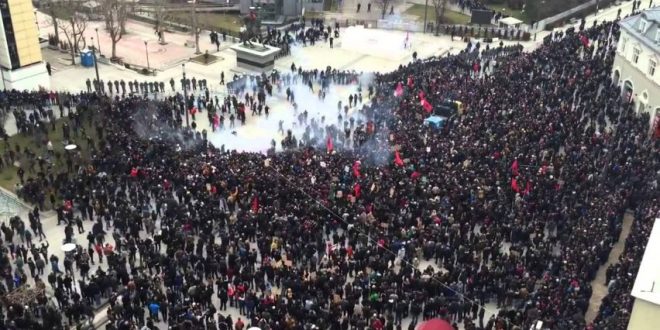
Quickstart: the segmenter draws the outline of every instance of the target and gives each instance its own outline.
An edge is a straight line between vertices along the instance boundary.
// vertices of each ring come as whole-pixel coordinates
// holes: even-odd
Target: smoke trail
[[[267,98],[266,103],[270,108],[269,116],[252,116],[252,109],[246,109],[246,125],[241,125],[236,119],[234,128],[229,128],[229,122],[225,120],[225,128],[209,134],[208,139],[216,147],[245,152],[254,152],[265,153],[275,143],[277,151],[283,151],[282,142],[289,132],[299,143],[321,149],[325,149],[328,138],[332,140],[335,150],[354,148],[353,141],[355,132],[358,128],[363,129],[371,118],[366,117],[363,108],[369,108],[368,90],[375,78],[374,74],[360,74],[355,82],[350,84],[331,84],[325,90],[325,95],[322,99],[319,93],[321,86],[313,84],[312,89],[300,80],[287,86],[282,84],[280,88],[274,87],[273,96]],[[370,140],[370,148],[361,147],[369,152],[387,149],[387,137]],[[358,99],[362,96],[362,102],[358,101],[356,106],[346,108],[349,102],[349,94]],[[294,102],[287,101],[286,93],[287,87],[294,96]],[[250,80],[246,79],[246,91],[252,93]],[[375,147],[374,143],[383,144],[383,147]],[[351,132],[347,139],[346,130]],[[236,95],[239,99],[245,96]]]

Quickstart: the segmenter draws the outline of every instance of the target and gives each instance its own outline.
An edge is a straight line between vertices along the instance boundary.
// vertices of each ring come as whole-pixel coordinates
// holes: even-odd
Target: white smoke
[[[316,122],[319,129],[316,133],[311,132],[309,138],[316,138],[318,147],[325,146],[326,136],[325,127],[333,125],[343,132],[344,123],[353,118],[355,124],[364,119],[359,111],[368,101],[368,87],[373,79],[373,74],[363,74],[356,84],[340,85],[331,84],[326,90],[324,99],[319,98],[320,85],[314,83],[312,91],[300,78],[289,86],[282,84],[281,89],[273,86],[273,97],[267,96],[266,103],[271,109],[267,118],[263,111],[261,116],[252,116],[252,109],[246,109],[246,125],[241,125],[240,121],[236,120],[234,128],[229,128],[229,119],[225,120],[225,128],[212,133],[209,128],[208,140],[218,148],[223,146],[227,150],[233,150],[245,152],[266,152],[272,145],[272,141],[276,141],[276,150],[282,150],[281,142],[289,129],[299,142],[307,127],[311,126],[312,120]],[[350,108],[347,116],[343,109],[349,103],[349,95],[358,95],[358,86],[362,86],[362,103],[358,102],[357,106]],[[294,109],[293,103],[286,100],[286,91],[287,87],[292,91],[297,110]],[[300,123],[299,115],[307,111],[307,121]],[[244,94],[237,96],[238,100],[244,100]],[[246,88],[246,91],[252,94],[252,88]],[[342,115],[342,122],[337,121],[340,114]],[[341,101],[341,113],[337,105]],[[282,130],[279,129],[282,122]]]

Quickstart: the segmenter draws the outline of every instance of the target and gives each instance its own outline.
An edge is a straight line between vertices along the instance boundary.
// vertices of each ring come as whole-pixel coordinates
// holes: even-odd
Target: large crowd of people
[[[52,298],[44,293],[25,306],[6,301],[2,326],[9,329],[58,329],[62,317],[73,322],[91,313],[91,308],[107,298],[108,329],[154,329],[165,324],[176,329],[364,329],[412,329],[425,319],[442,318],[463,329],[527,329],[541,320],[544,329],[624,329],[631,306],[628,294],[634,272],[658,206],[657,188],[651,179],[659,169],[658,142],[649,138],[649,116],[637,114],[610,77],[618,26],[609,22],[588,29],[557,34],[531,53],[516,47],[470,45],[459,55],[413,61],[391,73],[378,75],[361,93],[368,103],[352,98],[347,104],[361,115],[358,123],[318,123],[311,130],[324,144],[288,136],[280,142],[285,151],[264,154],[222,150],[198,133],[184,125],[185,100],[179,95],[154,100],[139,96],[103,96],[89,92],[68,98],[75,104],[74,122],[94,122],[96,141],[90,142],[90,160],[75,160],[60,173],[28,171],[18,195],[38,205],[28,218],[35,240],[41,225],[39,206],[50,195],[67,242],[77,246],[61,260],[48,252],[48,243],[32,243],[22,219],[14,219],[10,228],[3,228],[1,267],[5,281],[0,289],[9,292],[34,281],[36,288],[50,287]],[[237,88],[236,95],[214,106],[234,116],[248,107],[264,106],[273,86],[295,79],[327,89],[336,81],[357,80],[355,74],[331,70],[308,71],[292,68],[291,74],[263,77],[253,90]],[[609,269],[610,291],[593,325],[584,321],[592,290],[590,284],[618,238],[625,209],[632,209],[637,217],[620,263]],[[448,99],[461,101],[462,112],[449,117],[442,129],[422,124],[425,117]],[[90,228],[86,241],[74,240],[74,231],[86,228]],[[340,105],[332,117],[349,109]]]

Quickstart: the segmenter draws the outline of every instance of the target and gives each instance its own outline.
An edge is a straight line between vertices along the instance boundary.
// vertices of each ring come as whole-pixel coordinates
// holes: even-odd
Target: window
[[[649,76],[653,76],[654,75],[657,63],[656,62],[654,59],[650,59],[649,62],[648,71],[647,71]]]
[[[641,50],[638,48],[634,48],[633,51],[633,59],[632,57],[633,63],[638,63],[639,59],[639,54],[640,56]]]
[[[639,31],[643,33],[645,32],[648,25],[648,23],[645,19],[641,19],[639,25]]]

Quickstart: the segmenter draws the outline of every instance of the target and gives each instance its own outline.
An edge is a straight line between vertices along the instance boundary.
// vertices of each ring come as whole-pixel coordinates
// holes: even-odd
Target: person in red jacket
[[[234,326],[234,329],[237,330],[243,330],[244,326],[245,326],[241,318],[238,318]]]

